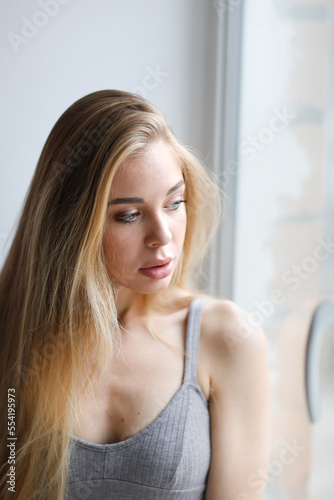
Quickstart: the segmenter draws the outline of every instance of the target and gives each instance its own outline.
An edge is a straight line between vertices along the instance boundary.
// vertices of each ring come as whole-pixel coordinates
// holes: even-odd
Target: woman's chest
[[[186,342],[186,334],[185,321],[176,321],[172,328],[173,334],[167,335],[161,335],[167,342],[174,346],[174,350],[159,341],[153,339],[149,334],[143,335],[138,331],[138,335],[133,335],[126,338],[122,347],[122,353],[115,353],[108,373],[103,377],[94,391],[94,396],[89,398],[85,402],[79,419],[79,423],[74,430],[74,435],[87,441],[102,444],[119,442],[133,436],[151,424],[168,404],[180,388],[182,384],[184,373],[184,358]],[[209,399],[210,383],[207,369],[204,365],[204,359],[201,355],[201,345],[200,343],[197,367],[197,380],[206,398]]]

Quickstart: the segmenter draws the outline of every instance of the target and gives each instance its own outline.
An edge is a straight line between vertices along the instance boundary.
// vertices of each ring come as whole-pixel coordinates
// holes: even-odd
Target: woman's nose
[[[145,238],[145,244],[148,246],[154,246],[159,245],[163,246],[168,244],[172,238],[172,234],[166,221],[163,215],[153,215],[148,224],[148,226]]]

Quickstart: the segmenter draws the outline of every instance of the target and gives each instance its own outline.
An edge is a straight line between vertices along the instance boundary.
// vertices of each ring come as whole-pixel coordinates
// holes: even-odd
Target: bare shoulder
[[[263,497],[265,481],[260,482],[261,490],[255,491],[250,478],[255,477],[254,470],[268,470],[269,463],[271,434],[270,401],[270,383],[266,337],[264,332],[255,322],[251,314],[230,300],[218,300],[209,298],[203,305],[201,336],[203,335],[203,343],[210,380],[210,393],[209,402],[212,455],[205,498],[243,498],[258,500]]]
[[[207,337],[208,342],[213,343],[213,347],[219,348],[221,354],[234,352],[237,353],[245,349],[250,348],[252,344],[266,343],[265,335],[261,327],[257,323],[249,312],[242,308],[234,302],[230,300],[209,298],[203,306],[202,319],[202,326],[203,334]]]
[[[210,372],[211,386],[215,386],[215,383],[221,384],[221,377],[229,379],[233,376],[234,370],[239,370],[242,363],[244,373],[251,372],[258,363],[267,364],[267,343],[265,334],[261,327],[255,322],[251,314],[232,301],[225,299],[216,299],[209,297],[203,306],[202,315],[202,327],[201,331],[210,368]]]

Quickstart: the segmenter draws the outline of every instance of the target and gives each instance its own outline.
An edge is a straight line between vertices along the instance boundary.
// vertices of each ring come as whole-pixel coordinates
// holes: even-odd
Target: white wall
[[[199,0],[96,0],[15,0],[0,4],[0,52],[2,64],[1,120],[0,177],[0,266],[12,236],[10,232],[17,217],[43,145],[54,123],[66,108],[80,97],[97,90],[112,88],[141,93],[160,108],[165,113],[175,132],[185,143],[194,147],[204,156],[211,156],[211,129],[213,121],[211,96],[215,64],[214,37],[217,14],[211,2]]]

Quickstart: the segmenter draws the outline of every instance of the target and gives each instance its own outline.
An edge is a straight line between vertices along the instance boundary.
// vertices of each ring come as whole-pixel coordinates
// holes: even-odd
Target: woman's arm
[[[271,440],[270,431],[270,386],[266,338],[261,328],[252,327],[248,322],[247,313],[230,300],[214,301],[207,321],[210,331],[208,335],[211,367],[211,389],[209,402],[210,406],[212,455],[205,500],[262,500],[266,484],[266,476],[268,472]]]

